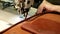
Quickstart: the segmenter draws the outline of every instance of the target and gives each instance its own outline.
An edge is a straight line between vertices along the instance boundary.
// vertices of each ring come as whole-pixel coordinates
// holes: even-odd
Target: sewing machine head
[[[34,0],[19,0],[19,6],[21,10],[20,12],[23,14],[24,14],[25,18],[27,16],[30,8],[33,4],[34,2]]]

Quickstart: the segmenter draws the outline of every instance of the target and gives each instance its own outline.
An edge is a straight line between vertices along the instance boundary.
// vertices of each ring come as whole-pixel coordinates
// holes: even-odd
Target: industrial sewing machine
[[[25,2],[28,2],[24,4],[25,6],[23,7],[23,5],[22,5],[22,8],[20,7],[20,8],[19,7],[17,11],[19,14],[21,12],[24,14],[25,18],[27,17],[29,9],[29,11],[32,3],[34,3],[32,7],[34,7],[34,8],[38,8],[39,5],[40,5],[41,2],[42,2],[42,0],[39,0],[37,1],[37,0],[31,1],[29,0],[29,2],[25,0]],[[17,9],[15,8],[16,5],[15,5],[16,3],[14,2],[15,0],[0,0],[1,3],[1,2],[3,7],[2,9],[8,8],[7,7],[11,7],[11,6],[14,6],[15,9]],[[27,8],[24,8],[24,7],[27,7]],[[21,11],[20,11],[20,8],[21,8]],[[29,4],[26,4],[29,3]],[[17,1],[17,0],[16,0]],[[18,6],[18,5],[17,5]]]

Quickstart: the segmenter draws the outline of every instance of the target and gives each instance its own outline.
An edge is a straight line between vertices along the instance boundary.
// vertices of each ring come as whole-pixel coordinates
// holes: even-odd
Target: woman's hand
[[[60,12],[60,6],[56,5],[54,5],[46,1],[43,1],[39,7],[38,6],[37,14],[40,13],[42,13],[44,8],[45,9],[46,9],[47,12],[51,12],[55,11]]]

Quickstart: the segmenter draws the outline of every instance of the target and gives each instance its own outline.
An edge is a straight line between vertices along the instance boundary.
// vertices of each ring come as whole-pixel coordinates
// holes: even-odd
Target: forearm
[[[60,5],[54,5],[55,11],[60,12]]]

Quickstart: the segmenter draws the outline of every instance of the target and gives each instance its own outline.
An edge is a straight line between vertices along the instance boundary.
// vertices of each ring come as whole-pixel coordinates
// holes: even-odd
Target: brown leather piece
[[[36,34],[60,34],[60,15],[57,15],[57,14],[45,14],[46,15],[38,16],[38,17],[34,17],[28,20],[28,21],[25,21],[14,26],[14,27],[13,27],[3,33],[3,34],[32,34],[31,32],[37,33]],[[21,29],[24,28],[25,30]],[[28,30],[28,31],[25,31],[25,30]],[[28,32],[28,31],[31,31],[31,32]],[[23,27],[21,28],[21,27]]]

